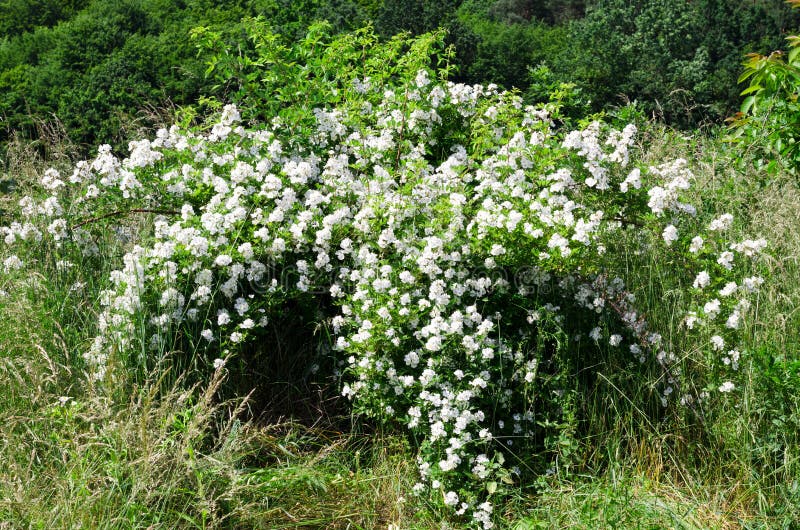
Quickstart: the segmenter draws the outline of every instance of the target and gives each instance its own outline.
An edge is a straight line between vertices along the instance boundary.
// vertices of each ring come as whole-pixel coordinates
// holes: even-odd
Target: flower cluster
[[[112,288],[103,293],[100,333],[84,356],[92,377],[100,382],[114,377],[107,368],[115,352],[142,351],[140,342],[158,352],[168,331],[186,326],[211,353],[214,369],[222,369],[225,355],[258,334],[291,297],[321,296],[330,299],[336,312],[323,316],[333,333],[333,348],[341,362],[344,394],[358,411],[405,426],[421,440],[418,493],[429,492],[482,528],[492,528],[493,506],[487,496],[518,473],[502,456],[524,444],[553,411],[542,412],[537,396],[554,352],[583,340],[629,351],[633,359],[656,361],[665,369],[664,402],[682,378],[669,344],[644,320],[612,252],[631,229],[643,233],[642,245],[660,245],[684,265],[685,287],[694,303],[685,319],[686,328],[702,332],[725,371],[738,368],[737,332],[749,312],[748,296],[763,282],[759,277],[741,277],[742,261],[759,255],[765,244],[763,240],[727,241],[725,235],[733,219],[725,214],[704,227],[687,198],[693,178],[684,159],[649,167],[632,167],[633,125],[616,132],[599,123],[564,135],[555,132],[546,109],[523,106],[519,97],[488,87],[438,82],[425,70],[407,83],[389,88],[354,78],[361,101],[344,108],[315,109],[316,127],[305,134],[287,137],[280,122],[254,129],[242,127],[238,110],[230,105],[208,131],[161,130],[153,141],[131,142],[129,157],[119,160],[104,146],[93,161],[78,164],[69,178],[48,170],[42,179],[43,200],[21,199],[22,220],[0,230],[7,246],[49,239],[92,256],[98,252],[92,232],[103,228],[101,211],[154,213],[153,233],[136,241],[111,277]],[[3,261],[6,272],[23,266],[16,254]],[[736,386],[725,380],[718,391],[731,392]],[[681,390],[683,403],[696,398]]]

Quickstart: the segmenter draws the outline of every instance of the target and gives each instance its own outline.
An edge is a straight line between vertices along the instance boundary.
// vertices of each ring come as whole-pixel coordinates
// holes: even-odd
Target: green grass
[[[628,529],[670,529],[693,530],[712,528],[740,528],[741,521],[730,511],[723,498],[708,495],[709,491],[699,492],[686,487],[679,488],[651,481],[644,477],[628,474],[630,470],[620,469],[605,476],[561,482],[545,492],[539,499],[529,516],[518,521],[512,528],[523,530],[543,528]]]

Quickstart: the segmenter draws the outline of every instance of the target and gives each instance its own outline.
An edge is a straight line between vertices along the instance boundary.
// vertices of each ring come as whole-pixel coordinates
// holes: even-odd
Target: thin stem
[[[168,210],[144,209],[132,209],[128,210],[120,210],[81,221],[77,224],[70,227],[71,230],[106,219],[136,213],[148,213],[164,215],[177,215],[181,212]]]

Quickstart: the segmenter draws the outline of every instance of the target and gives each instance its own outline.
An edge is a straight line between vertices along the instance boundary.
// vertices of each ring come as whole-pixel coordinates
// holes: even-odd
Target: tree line
[[[402,31],[416,35],[439,28],[448,30],[448,42],[455,46],[453,81],[494,84],[519,90],[530,103],[560,97],[566,113],[609,112],[635,100],[641,112],[680,127],[717,124],[738,109],[740,88],[736,82],[745,53],[779,49],[791,29],[798,26],[798,15],[778,0],[755,0],[738,3],[722,0],[227,0],[3,0],[0,5],[0,140],[3,144],[15,135],[34,139],[58,123],[74,143],[84,147],[102,141],[118,146],[166,117],[175,107],[187,108],[211,97],[224,98],[224,86],[207,74],[209,59],[189,36],[193,27],[211,27],[232,43],[241,38],[243,17],[262,17],[274,32],[297,39],[313,21],[326,19],[336,31],[348,31],[369,24],[385,39]]]

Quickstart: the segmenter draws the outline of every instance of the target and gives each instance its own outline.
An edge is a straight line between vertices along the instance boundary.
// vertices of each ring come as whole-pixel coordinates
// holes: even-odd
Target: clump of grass
[[[555,482],[539,496],[533,506],[528,505],[527,514],[510,527],[516,530],[529,530],[544,528],[610,529],[614,528],[653,529],[671,528],[686,530],[742,528],[748,521],[748,515],[736,509],[728,495],[724,484],[716,488],[703,488],[698,485],[674,484],[664,480],[655,481],[638,474],[625,462],[616,466],[603,475],[595,477],[581,477]]]

